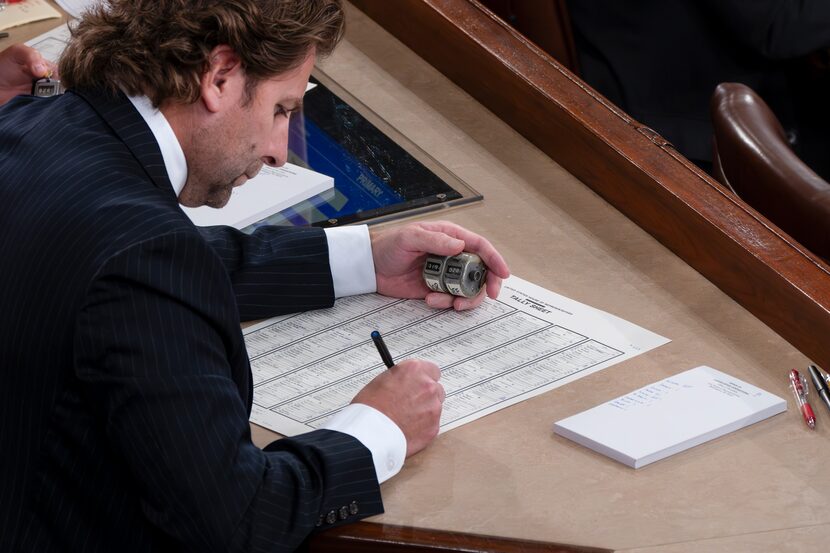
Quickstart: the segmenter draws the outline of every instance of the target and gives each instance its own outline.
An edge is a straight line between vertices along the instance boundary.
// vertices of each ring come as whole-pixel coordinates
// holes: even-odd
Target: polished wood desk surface
[[[830,416],[817,405],[818,430],[809,432],[794,409],[786,383],[787,369],[806,367],[807,358],[650,236],[361,13],[350,7],[347,37],[335,54],[321,64],[325,71],[360,100],[484,195],[485,201],[439,215],[488,236],[506,256],[514,273],[555,291],[630,320],[673,339],[668,345],[444,434],[426,451],[408,460],[401,474],[383,485],[386,514],[372,519],[375,523],[515,538],[609,550],[676,553],[691,551],[820,551],[830,524],[830,477],[820,461],[830,455]],[[789,412],[636,471],[552,434],[552,422],[646,384],[699,364],[709,364],[788,399]],[[13,40],[28,39],[54,26],[54,20],[14,31]],[[276,435],[254,426],[254,440],[262,446]]]

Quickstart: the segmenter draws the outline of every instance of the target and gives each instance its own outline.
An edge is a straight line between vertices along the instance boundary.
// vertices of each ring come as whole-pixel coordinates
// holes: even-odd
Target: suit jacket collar
[[[121,91],[116,94],[103,89],[71,90],[87,102],[112,129],[117,136],[122,140],[142,167],[155,186],[171,194],[174,199],[178,202],[168,175],[161,152],[154,136],[144,120],[132,104]]]

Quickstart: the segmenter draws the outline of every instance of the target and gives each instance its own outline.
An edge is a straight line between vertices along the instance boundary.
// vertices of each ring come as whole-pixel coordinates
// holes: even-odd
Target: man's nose
[[[272,135],[272,139],[268,149],[268,153],[261,158],[264,164],[274,167],[279,167],[285,164],[287,160],[289,126],[287,121],[279,126]]]

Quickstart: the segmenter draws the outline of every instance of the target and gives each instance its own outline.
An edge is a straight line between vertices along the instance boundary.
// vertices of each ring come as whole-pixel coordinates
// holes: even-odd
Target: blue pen
[[[387,368],[392,368],[395,364],[379,331],[375,330],[371,332],[371,337],[380,355],[380,356]]]

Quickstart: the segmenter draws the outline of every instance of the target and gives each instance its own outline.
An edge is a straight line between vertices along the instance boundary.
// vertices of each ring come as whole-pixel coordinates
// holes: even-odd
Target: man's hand
[[[387,416],[402,430],[407,442],[406,457],[410,456],[425,448],[438,433],[440,417],[445,394],[443,387],[438,381],[440,377],[440,371],[436,364],[427,361],[408,359],[397,364],[376,377],[354,397],[353,403],[360,403],[373,407]]]
[[[473,298],[465,298],[432,291],[425,284],[422,277],[423,265],[428,254],[451,256],[465,251],[478,254],[488,268],[486,295],[494,299],[498,296],[503,278],[509,277],[509,269],[504,259],[486,239],[455,224],[443,221],[415,223],[382,231],[371,231],[371,241],[377,281],[377,291],[383,295],[405,298],[424,298],[430,307],[441,308],[452,307],[457,310],[469,309],[477,306],[484,300],[484,292]]]
[[[38,51],[22,44],[15,44],[0,52],[0,106],[17,95],[31,93],[33,80],[45,77],[51,73],[53,69],[52,65],[44,59]]]

